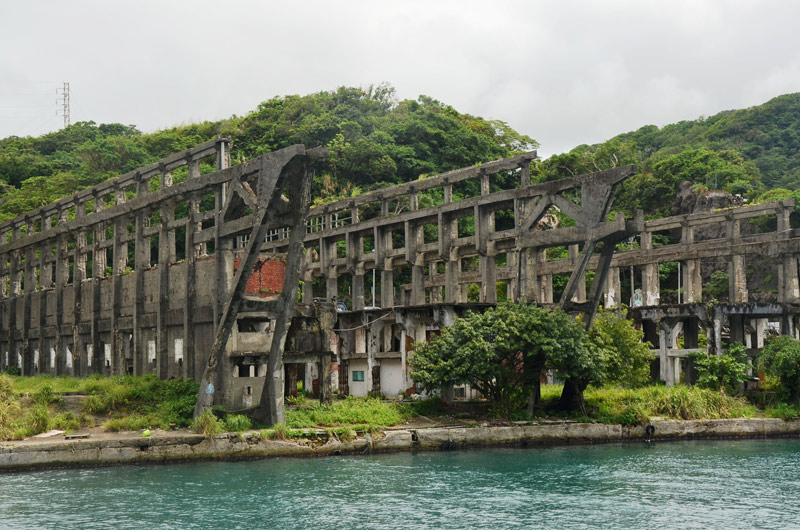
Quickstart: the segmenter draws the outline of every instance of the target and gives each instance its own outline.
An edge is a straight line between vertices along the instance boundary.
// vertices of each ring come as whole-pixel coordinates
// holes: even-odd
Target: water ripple
[[[279,459],[232,463],[221,462],[76,470],[66,470],[0,475],[0,528],[133,528],[392,528],[396,527],[451,528],[794,528],[800,527],[800,440],[765,441],[698,442],[494,450],[309,459]]]

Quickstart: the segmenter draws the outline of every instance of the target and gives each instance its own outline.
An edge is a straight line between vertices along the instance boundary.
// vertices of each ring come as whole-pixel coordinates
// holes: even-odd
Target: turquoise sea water
[[[578,446],[551,448],[509,449],[302,459],[284,458],[245,462],[211,462],[0,474],[0,528],[337,528],[647,528],[800,528],[800,440],[762,440]]]

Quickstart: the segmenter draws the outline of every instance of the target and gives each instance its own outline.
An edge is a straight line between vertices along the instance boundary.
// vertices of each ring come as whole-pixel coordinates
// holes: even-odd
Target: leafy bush
[[[614,387],[589,388],[586,393],[587,410],[592,419],[613,423],[620,423],[628,425],[644,423],[654,416],[675,419],[715,419],[747,417],[756,414],[756,409],[741,397],[733,397],[718,391],[682,385],[668,386],[654,385],[636,389],[625,389]]]
[[[800,341],[789,336],[780,336],[769,341],[761,353],[758,359],[759,370],[780,380],[779,397],[793,404],[800,403]]]
[[[703,352],[695,352],[689,355],[694,362],[698,375],[697,385],[701,387],[733,393],[737,392],[741,384],[747,379],[749,366],[747,362],[746,347],[740,343],[735,343],[730,346],[728,352],[719,357]]]
[[[636,329],[631,320],[627,318],[627,311],[624,307],[617,310],[602,310],[598,312],[591,328],[587,334],[588,341],[594,346],[597,355],[602,355],[604,362],[601,376],[596,382],[601,383],[617,383],[625,387],[632,388],[642,386],[647,383],[650,377],[650,366],[653,356],[647,343],[642,342],[644,332]]]

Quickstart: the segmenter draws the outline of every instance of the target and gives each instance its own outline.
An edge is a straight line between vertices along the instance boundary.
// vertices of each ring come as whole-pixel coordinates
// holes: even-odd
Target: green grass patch
[[[352,426],[356,425],[387,426],[397,425],[406,421],[416,413],[411,406],[382,400],[375,398],[362,398],[350,396],[341,400],[337,400],[330,404],[322,404],[314,402],[308,402],[286,411],[286,425],[292,428]]]
[[[780,403],[774,406],[768,407],[764,410],[766,417],[775,418],[779,418],[788,421],[800,418],[800,406],[790,405],[784,403]]]
[[[146,428],[158,428],[169,429],[170,425],[187,426],[191,423],[198,386],[196,382],[184,380],[159,380],[155,375],[141,376],[110,377],[92,376],[83,378],[42,376],[24,377],[1,375],[0,380],[0,439],[19,439],[55,428],[70,430],[93,425],[95,415],[111,417],[103,424],[108,431],[135,430]],[[89,394],[79,415],[57,410],[63,401],[62,392],[80,392]],[[22,400],[22,396],[30,396],[32,403]]]

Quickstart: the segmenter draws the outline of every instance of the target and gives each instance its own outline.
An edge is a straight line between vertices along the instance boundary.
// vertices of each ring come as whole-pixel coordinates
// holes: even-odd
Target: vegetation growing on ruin
[[[148,428],[168,429],[173,425],[180,427],[188,426],[191,422],[198,384],[192,381],[174,379],[162,381],[153,375],[147,376],[104,377],[92,376],[84,378],[39,376],[31,377],[16,377],[0,374],[0,439],[22,438],[52,429],[64,429],[71,430],[98,425],[101,418],[103,427],[108,431],[133,430]],[[79,392],[87,395],[80,409],[75,411],[65,410],[63,392]]]
[[[782,336],[771,339],[761,353],[758,360],[759,369],[767,375],[771,376],[779,381],[776,390],[780,399],[792,405],[800,405],[800,341],[790,336]]]
[[[376,398],[361,398],[349,396],[343,399],[334,401],[329,405],[305,399],[295,400],[286,412],[286,426],[293,428],[316,427],[364,426],[392,426],[404,422],[412,416],[412,408],[407,406],[398,406],[397,404]]]
[[[706,352],[696,352],[689,355],[693,361],[698,374],[697,386],[716,390],[725,391],[731,394],[736,393],[740,387],[748,377],[748,367],[746,349],[742,343],[734,343],[720,356]]]

